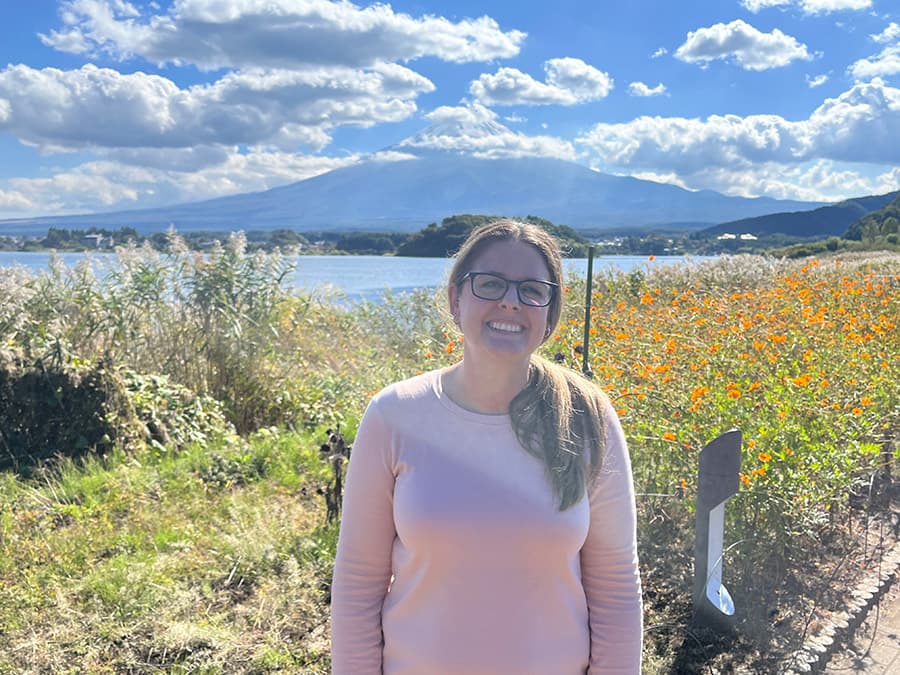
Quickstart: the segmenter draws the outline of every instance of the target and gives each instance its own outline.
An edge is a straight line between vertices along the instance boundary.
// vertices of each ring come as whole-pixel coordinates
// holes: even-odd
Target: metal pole
[[[582,357],[583,359],[582,372],[588,379],[592,379],[592,372],[589,361],[589,347],[591,312],[592,298],[593,258],[594,248],[591,244],[588,249],[588,261],[586,285],[584,329],[584,333],[582,347]]]

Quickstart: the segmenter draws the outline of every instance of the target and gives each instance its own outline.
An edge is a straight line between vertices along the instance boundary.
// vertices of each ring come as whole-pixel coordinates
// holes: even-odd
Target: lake
[[[443,258],[419,258],[372,256],[298,256],[292,283],[293,287],[311,291],[332,289],[350,299],[375,299],[387,289],[397,293],[419,288],[431,288],[443,284],[452,260]],[[684,257],[658,257],[652,261],[646,256],[602,256],[594,258],[594,271],[610,266],[623,271],[686,261]],[[0,267],[22,266],[35,273],[47,270],[50,253],[0,252]],[[585,276],[587,268],[587,258],[563,260],[566,272]],[[107,253],[92,253],[90,258],[95,259],[99,274],[115,262],[115,255]],[[74,266],[87,257],[85,253],[61,253],[57,255],[66,266]],[[701,256],[689,258],[695,262],[705,259]]]

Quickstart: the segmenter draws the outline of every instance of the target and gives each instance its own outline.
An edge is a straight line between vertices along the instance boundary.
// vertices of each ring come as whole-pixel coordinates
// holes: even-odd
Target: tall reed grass
[[[241,234],[204,257],[187,252],[174,236],[170,254],[124,247],[111,274],[97,276],[89,263],[70,270],[56,263],[44,275],[0,269],[0,358],[22,364],[57,361],[77,369],[103,360],[131,373],[161,377],[150,389],[144,379],[131,391],[164,409],[167,392],[184,402],[188,391],[217,400],[240,435],[183,443],[181,452],[128,455],[119,449],[107,458],[66,464],[29,482],[0,475],[0,632],[7,635],[0,651],[16,650],[1,666],[25,663],[30,648],[48,673],[65,663],[26,637],[35,634],[62,654],[91,664],[206,664],[212,672],[228,672],[227,654],[240,673],[297,668],[304,672],[327,672],[327,588],[336,530],[324,526],[323,503],[314,493],[324,479],[314,436],[339,423],[349,439],[371,394],[392,381],[456,361],[463,343],[440,310],[442,295],[425,291],[352,306],[286,287],[294,257],[247,253]],[[890,493],[900,434],[900,256],[867,254],[797,262],[739,255],[693,265],[648,265],[628,273],[607,269],[596,272],[587,344],[595,381],[615,402],[630,442],[638,497],[641,548],[649,589],[658,589],[653,560],[666,558],[665,570],[683,570],[675,585],[690,593],[693,503],[698,451],[717,434],[738,426],[743,432],[741,492],[728,506],[726,581],[746,619],[766,635],[770,609],[796,570],[809,569],[824,543],[838,551],[852,543],[851,519]],[[546,355],[580,370],[584,331],[584,279],[568,279],[564,320],[543,349]],[[304,621],[283,591],[290,588],[315,620]],[[78,638],[66,647],[66,633],[89,634],[96,649]],[[301,626],[292,634],[285,615]],[[206,621],[190,613],[201,605]]]

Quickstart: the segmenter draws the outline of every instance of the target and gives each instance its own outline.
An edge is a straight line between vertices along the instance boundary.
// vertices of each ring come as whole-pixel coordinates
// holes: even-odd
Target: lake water
[[[331,289],[352,299],[375,299],[387,289],[396,293],[419,288],[432,288],[443,284],[450,268],[451,260],[442,258],[417,258],[374,256],[301,256],[297,258],[296,270],[291,283],[295,287],[310,291]],[[610,266],[626,272],[638,268],[684,261],[679,257],[658,257],[651,262],[646,256],[603,256],[594,258],[594,271]],[[0,267],[22,266],[35,273],[47,270],[51,254],[47,253],[0,252]],[[565,272],[585,276],[587,268],[587,259],[564,259]],[[115,262],[114,254],[90,253],[100,273]],[[66,266],[74,266],[85,258],[85,253],[62,253],[57,255]],[[692,257],[691,261],[699,261],[703,257]]]

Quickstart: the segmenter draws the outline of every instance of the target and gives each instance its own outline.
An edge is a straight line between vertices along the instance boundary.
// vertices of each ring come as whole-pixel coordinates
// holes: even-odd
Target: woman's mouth
[[[511,323],[494,321],[489,321],[488,324],[489,328],[500,332],[511,333],[519,333],[523,331],[523,327],[520,325]]]

